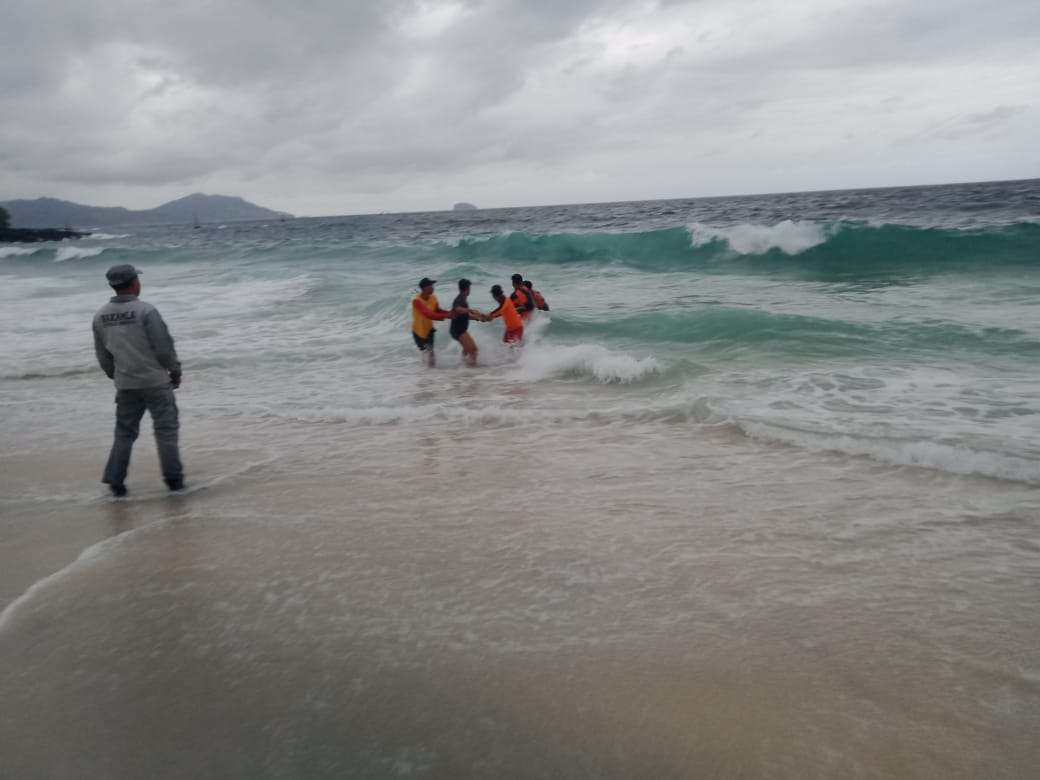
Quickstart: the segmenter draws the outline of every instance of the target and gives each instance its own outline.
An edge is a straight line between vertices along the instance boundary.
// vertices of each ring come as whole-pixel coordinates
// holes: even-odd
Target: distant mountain
[[[10,213],[12,228],[73,226],[83,228],[143,224],[191,224],[196,221],[203,223],[292,218],[291,214],[275,211],[258,206],[238,197],[196,193],[148,210],[130,210],[119,207],[94,207],[51,198],[2,201],[0,205]]]
[[[471,203],[463,202],[458,202],[453,205],[453,210],[460,211],[476,210],[479,208],[477,206]]]

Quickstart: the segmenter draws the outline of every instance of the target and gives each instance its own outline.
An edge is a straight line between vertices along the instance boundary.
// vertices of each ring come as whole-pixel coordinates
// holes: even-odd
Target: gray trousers
[[[183,472],[178,449],[178,435],[179,429],[178,412],[173,389],[167,386],[151,388],[118,390],[116,396],[116,420],[113,446],[101,482],[114,485],[122,485],[127,475],[133,445],[139,434],[140,422],[146,409],[151,414],[163,477],[167,480],[182,479]]]

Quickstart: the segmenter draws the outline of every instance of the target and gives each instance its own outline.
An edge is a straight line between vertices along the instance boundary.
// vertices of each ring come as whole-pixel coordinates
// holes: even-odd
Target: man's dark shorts
[[[435,331],[432,329],[427,338],[421,338],[413,332],[412,334],[416,345],[420,351],[425,351],[428,349],[433,349],[434,345]]]

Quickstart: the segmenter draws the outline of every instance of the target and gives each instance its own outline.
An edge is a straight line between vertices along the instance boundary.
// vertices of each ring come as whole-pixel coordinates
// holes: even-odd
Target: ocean
[[[1040,180],[545,207],[294,219],[290,221],[112,229],[75,242],[0,246],[0,611],[0,776],[330,776],[1027,777],[1040,757]],[[143,296],[164,314],[185,367],[179,401],[188,492],[166,496],[149,435],[138,440],[125,502],[109,499],[98,481],[111,439],[113,389],[93,361],[90,316],[108,297],[104,269],[128,261],[142,270]],[[488,289],[516,272],[533,281],[552,309],[535,315],[520,351],[502,345],[502,321],[470,325],[480,350],[477,368],[466,367],[445,323],[438,327],[436,369],[424,367],[410,335],[409,304],[421,276],[433,277],[445,308],[462,276],[473,280],[472,307],[494,309]]]

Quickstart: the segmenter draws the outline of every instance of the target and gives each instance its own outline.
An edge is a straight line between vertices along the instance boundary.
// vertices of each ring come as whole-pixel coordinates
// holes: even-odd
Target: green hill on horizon
[[[9,211],[11,227],[33,228],[69,226],[86,229],[100,227],[149,224],[191,224],[196,221],[202,223],[294,218],[293,215],[264,208],[238,197],[196,193],[165,203],[153,209],[131,210],[120,207],[97,207],[51,198],[24,199],[0,201],[0,206]]]

